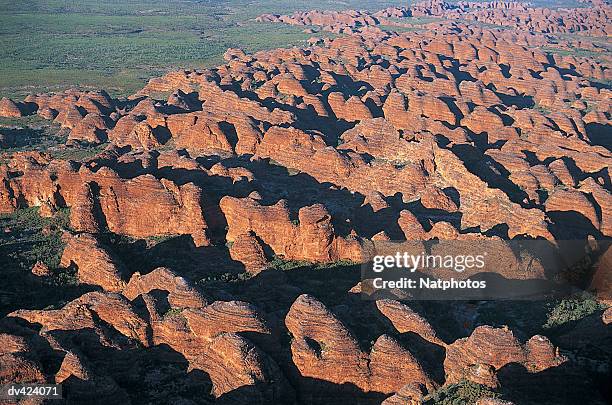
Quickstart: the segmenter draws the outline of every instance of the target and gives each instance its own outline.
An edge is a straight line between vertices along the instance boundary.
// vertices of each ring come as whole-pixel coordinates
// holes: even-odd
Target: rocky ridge
[[[114,99],[103,91],[70,90],[62,93],[31,95],[22,101],[0,100],[0,116],[15,118],[35,114],[68,131],[67,146],[102,145],[103,151],[87,159],[57,159],[39,152],[14,152],[0,168],[0,214],[34,206],[47,218],[71,210],[59,267],[74,269],[78,282],[95,290],[52,309],[13,309],[0,323],[0,381],[65,383],[74,401],[95,403],[179,400],[189,403],[197,394],[203,403],[382,403],[422,403],[429,393],[463,380],[496,389],[520,392],[533,380],[552,396],[547,378],[585,381],[576,359],[562,352],[585,337],[570,334],[553,343],[546,336],[479,324],[465,314],[456,314],[467,326],[452,334],[416,305],[387,300],[361,301],[355,296],[360,287],[345,286],[337,274],[340,291],[324,299],[274,266],[317,263],[322,268],[362,262],[362,246],[377,240],[580,239],[596,241],[612,237],[609,170],[612,160],[609,133],[611,116],[609,51],[595,41],[563,34],[579,32],[593,36],[609,35],[609,6],[602,2],[585,9],[545,10],[514,2],[481,3],[430,1],[405,9],[392,8],[378,12],[303,12],[288,16],[260,16],[260,21],[312,26],[347,35],[312,40],[309,46],[248,54],[232,48],[225,54],[225,64],[213,69],[176,71],[154,79],[129,99]],[[161,257],[185,255],[191,265],[171,263],[157,266],[131,260],[109,237],[128,237],[131,245]],[[609,310],[585,320],[585,329],[603,342],[609,339]],[[401,19],[422,16],[446,18],[413,33],[379,27],[401,26]],[[231,268],[239,290],[201,282]],[[180,391],[178,399],[165,389],[150,397],[159,382],[173,381]],[[587,56],[550,51],[577,48],[590,50]],[[32,272],[43,280],[55,271],[37,266]],[[186,250],[174,251],[173,241],[185,242]],[[605,401],[593,388],[593,403]]]

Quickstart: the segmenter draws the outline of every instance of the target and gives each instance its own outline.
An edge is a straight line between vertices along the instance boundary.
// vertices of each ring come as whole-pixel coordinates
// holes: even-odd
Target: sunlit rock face
[[[44,263],[37,247],[27,274],[43,304],[10,308],[0,322],[0,383],[62,383],[74,403],[140,403],[144,394],[150,403],[307,404],[418,404],[446,390],[465,386],[504,392],[504,398],[477,399],[479,404],[521,403],[521,395],[536,390],[550,403],[606,403],[591,375],[609,360],[610,325],[609,254],[603,241],[612,236],[610,58],[601,41],[612,33],[607,2],[593,1],[583,8],[544,9],[518,2],[448,2],[437,0],[378,11],[309,11],[257,17],[260,22],[302,26],[314,35],[306,46],[249,53],[229,48],[220,67],[177,71],[152,79],[129,99],[117,99],[102,91],[69,90],[61,93],[29,95],[24,101],[0,99],[0,117],[15,120],[35,114],[63,131],[62,145],[47,151],[12,151],[23,143],[19,131],[1,135],[0,147],[10,150],[0,164],[0,214],[11,216],[35,208],[44,225],[67,216],[63,226],[45,225],[37,237],[62,234],[57,255]],[[358,275],[364,249],[374,241],[503,240],[588,240],[596,256],[586,282],[599,294],[581,320],[532,304],[529,321],[478,302],[427,303],[390,300],[364,301],[355,295],[367,288]],[[499,273],[511,277],[520,258],[513,257]],[[49,305],[48,292],[65,287],[65,296]],[[573,319],[560,328],[542,329],[547,316],[550,323]],[[19,230],[1,229],[11,239]]]

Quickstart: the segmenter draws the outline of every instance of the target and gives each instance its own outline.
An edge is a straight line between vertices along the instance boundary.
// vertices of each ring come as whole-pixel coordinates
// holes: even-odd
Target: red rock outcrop
[[[189,362],[190,368],[205,371],[211,378],[213,396],[220,397],[238,389],[236,401],[250,401],[256,403],[266,403],[274,399],[283,400],[292,397],[292,392],[274,361],[249,340],[237,333],[224,331],[228,328],[242,332],[267,332],[264,326],[248,313],[249,307],[236,303],[219,304],[199,310],[184,310],[185,315],[167,316],[152,323],[153,339],[156,344],[166,344],[183,355]],[[233,324],[227,322],[237,322],[240,318],[245,322]]]
[[[567,359],[557,354],[554,348],[548,340],[541,336],[534,336],[523,347],[518,341],[510,330],[506,328],[494,328],[487,326],[479,326],[468,338],[460,339],[447,347],[447,352],[444,364],[447,382],[456,382],[464,378],[486,385],[496,386],[497,382],[494,374],[487,373],[488,377],[485,380],[481,379],[482,374],[474,371],[478,368],[489,366],[493,367],[493,371],[498,370],[509,363],[517,363],[525,365],[531,372],[535,372],[559,365]]]
[[[0,100],[0,117],[16,118],[24,116],[23,115],[22,111],[16,103],[10,99],[5,97]]]
[[[75,207],[71,212],[71,224],[77,231],[96,232],[104,227],[113,232],[138,237],[144,237],[160,235],[190,234],[197,245],[207,245],[209,241],[206,232],[207,225],[203,217],[201,205],[201,189],[190,182],[180,186],[167,179],[160,180],[149,174],[129,179],[123,179],[111,169],[104,167],[95,172],[84,166],[77,169],[67,164],[56,162],[50,165],[42,156],[25,156],[22,174],[4,182],[4,187],[8,187],[4,205],[8,210],[10,206],[16,207],[18,201],[25,201],[27,206],[37,206],[46,205],[54,209],[64,206]]]
[[[0,384],[40,384],[49,382],[42,369],[42,365],[29,353],[31,349],[25,339],[17,336],[1,333],[0,338]]]
[[[188,114],[181,114],[170,116],[167,120],[167,124],[177,147],[181,148],[192,149],[204,152],[214,153],[218,151],[233,153],[233,148],[220,126],[218,120],[204,113],[198,112]]]
[[[430,378],[419,363],[409,351],[405,349],[394,339],[387,335],[381,335],[376,341],[371,349],[369,367],[371,375],[370,380],[370,389],[377,392],[392,393],[396,391],[404,384],[421,384],[432,390],[434,386]]]
[[[591,222],[596,229],[600,229],[600,222],[595,208],[582,192],[575,190],[569,190],[557,189],[549,196],[545,203],[546,211],[550,212],[555,211],[572,211],[580,213]]]
[[[293,361],[300,372],[303,376],[326,380],[337,384],[350,383],[360,386],[365,386],[368,377],[367,354],[362,352],[355,338],[346,328],[341,321],[320,302],[313,297],[306,295],[302,295],[293,303],[285,320],[286,325],[293,338],[291,344]]]
[[[376,305],[378,309],[391,323],[396,330],[400,333],[413,332],[429,342],[442,346],[447,346],[444,342],[438,338],[436,333],[431,325],[422,317],[416,313],[408,306],[397,301],[384,299],[376,301]]]
[[[432,382],[419,363],[408,350],[404,349],[392,337],[385,335],[380,336],[374,344],[369,354],[362,352],[354,336],[334,314],[323,304],[311,296],[302,295],[293,303],[284,321],[292,336],[291,349],[293,360],[301,375],[340,384],[348,383],[356,385],[366,391],[375,391],[387,393],[394,392],[406,384],[415,383],[431,386]]]
[[[40,261],[37,261],[31,270],[32,274],[38,277],[45,277],[50,275],[50,270],[47,265]]]
[[[229,249],[231,258],[242,263],[248,272],[255,274],[266,268],[269,264],[262,246],[257,237],[251,234],[243,234],[236,237]]]
[[[187,321],[191,330],[197,335],[211,339],[222,333],[230,332],[233,333],[248,333],[251,337],[251,339],[262,342],[268,342],[267,337],[271,335],[271,330],[262,316],[254,306],[245,302],[233,301],[227,302],[217,301],[209,305],[198,309],[190,309],[183,312],[183,315]]]
[[[240,199],[227,196],[220,201],[220,206],[228,224],[227,240],[236,243],[246,234],[251,232],[259,238],[277,254],[287,259],[327,262],[342,260],[360,261],[361,257],[361,249],[358,241],[335,236],[334,230],[329,213],[321,204],[301,208],[298,213],[297,224],[290,219],[290,214],[285,202],[282,200],[271,206],[263,206],[257,201],[250,198]]]
[[[483,181],[476,176],[468,172],[461,162],[452,152],[440,149],[436,154],[435,162],[438,174],[443,178],[448,185],[453,187],[460,192],[460,203],[461,211],[465,214],[462,218],[462,227],[479,226],[483,231],[501,223],[507,224],[509,228],[508,233],[510,237],[523,234],[535,237],[541,236],[547,239],[554,239],[548,229],[544,213],[535,209],[526,209],[517,204],[512,203],[507,196],[501,190],[489,188]],[[485,215],[477,215],[478,211]],[[492,212],[496,216],[490,216]]]
[[[120,388],[116,381],[108,375],[102,375],[91,368],[85,355],[76,353],[76,349],[73,351],[68,351],[63,358],[59,371],[55,375],[55,382],[62,384],[65,390],[67,398],[72,401],[81,401],[91,403],[102,403],[106,401],[120,401],[128,403],[130,399],[124,389]]]
[[[121,291],[126,285],[126,270],[124,266],[117,257],[116,257],[93,236],[88,234],[71,235],[68,233],[64,233],[64,240],[66,244],[61,259],[61,266],[68,267],[75,264],[79,281],[86,284],[97,285],[101,287],[106,291],[117,292]]]
[[[138,273],[133,274],[122,292],[126,298],[133,300],[140,295],[146,294],[154,290],[162,290],[168,292],[168,301],[171,306],[175,308],[199,308],[204,307],[207,303],[206,299],[193,287],[184,278],[177,275],[170,270],[165,268],[158,268],[147,274],[141,275]]]
[[[69,141],[82,141],[94,144],[98,144],[104,142],[106,139],[106,132],[110,126],[106,118],[94,113],[89,113],[79,122],[76,125],[72,130],[68,138]]]
[[[422,404],[424,400],[423,389],[415,384],[408,384],[404,386],[393,395],[383,401],[381,405],[418,405]]]
[[[347,100],[345,100],[344,95],[338,92],[333,92],[328,95],[327,100],[333,112],[337,118],[346,120],[347,121],[357,121],[371,119],[372,115],[370,111],[358,97],[352,96]]]
[[[386,195],[392,195],[398,192],[404,194],[406,199],[410,199],[416,193],[424,187],[425,179],[424,168],[417,164],[408,163],[399,167],[385,160],[375,161],[367,163],[363,157],[354,153],[341,154],[332,147],[326,145],[322,138],[317,135],[311,135],[296,129],[286,129],[278,127],[273,127],[267,131],[261,144],[257,149],[257,156],[264,158],[269,158],[286,166],[309,174],[320,182],[328,182],[342,186],[358,192],[367,193],[374,189]]]
[[[79,298],[65,305],[62,309],[54,310],[19,310],[9,314],[9,317],[21,318],[33,323],[41,324],[43,331],[52,331],[56,330],[69,331],[74,331],[86,328],[97,328],[98,318],[107,323],[126,336],[135,340],[148,347],[149,343],[148,324],[136,312],[132,304],[120,295],[112,293],[93,292],[85,294]]]

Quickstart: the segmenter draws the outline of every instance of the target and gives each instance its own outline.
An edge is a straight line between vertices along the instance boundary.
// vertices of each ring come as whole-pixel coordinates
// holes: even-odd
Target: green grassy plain
[[[262,13],[284,13],[315,8],[328,9],[378,9],[403,3],[399,1],[375,0],[356,0],[342,1],[326,0],[304,1],[249,1],[241,0],[219,1],[170,0],[166,1],[145,0],[127,1],[109,0],[95,1],[91,0],[65,1],[58,0],[16,1],[0,0],[0,95],[19,98],[33,92],[57,91],[72,87],[104,88],[114,95],[129,95],[141,87],[149,78],[177,68],[201,68],[219,64],[226,49],[230,47],[238,47],[251,51],[303,44],[311,35],[302,32],[303,28],[279,24],[259,24],[252,20]]]
[[[304,33],[302,28],[279,24],[257,24],[252,19],[263,13],[289,13],[299,10],[319,9],[330,10],[358,9],[377,10],[391,6],[409,6],[413,1],[385,0],[261,0],[206,0],[133,0],[129,1],[113,0],[22,0],[18,1],[0,0],[0,97],[7,96],[19,99],[32,92],[58,91],[72,87],[107,89],[112,95],[125,96],[137,91],[148,79],[173,69],[210,67],[220,63],[225,50],[230,47],[239,47],[251,51],[302,44],[312,35]],[[574,0],[561,0],[547,4],[570,6],[576,5]]]

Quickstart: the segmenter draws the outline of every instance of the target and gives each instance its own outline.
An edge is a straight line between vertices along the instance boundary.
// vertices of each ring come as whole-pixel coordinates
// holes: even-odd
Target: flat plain
[[[103,88],[115,95],[128,95],[140,88],[150,78],[176,68],[198,68],[214,66],[222,62],[222,56],[227,48],[238,47],[251,51],[303,44],[310,36],[297,27],[274,24],[255,24],[253,19],[264,12],[283,13],[310,8],[334,9],[355,8],[379,9],[399,3],[391,1],[335,1],[331,0],[301,1],[192,1],[172,0],[160,2],[150,0],[126,1],[101,1],[89,0],[70,2],[58,0],[18,1],[1,0],[0,8],[0,97],[21,97],[34,92],[63,90],[70,87]]]

